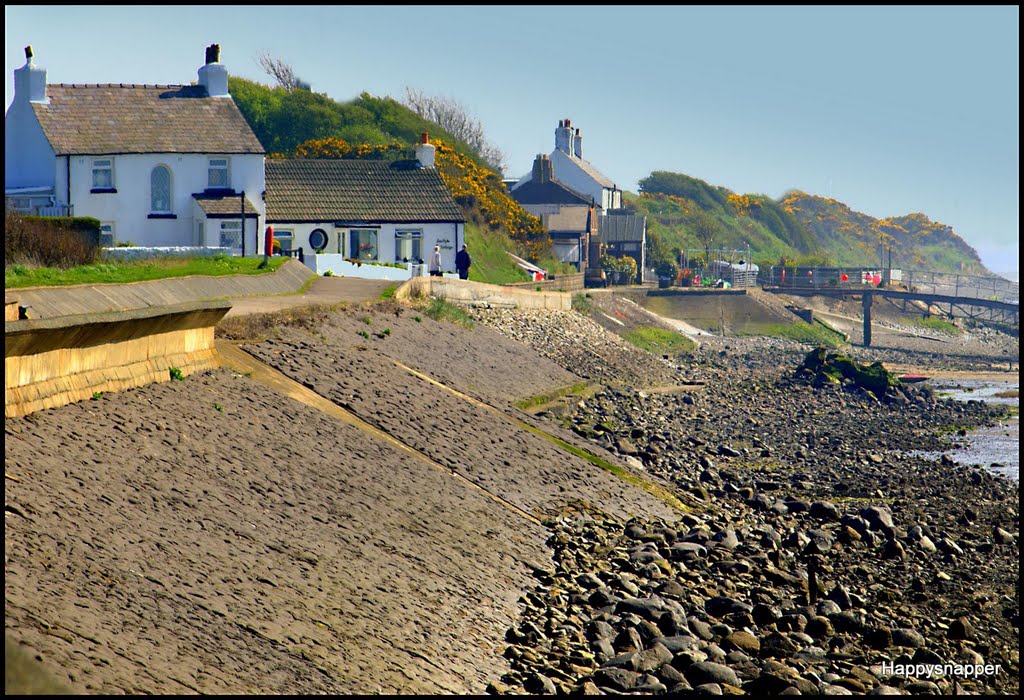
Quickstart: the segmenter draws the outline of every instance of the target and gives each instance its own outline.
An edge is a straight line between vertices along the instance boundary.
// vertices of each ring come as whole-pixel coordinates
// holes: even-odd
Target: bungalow
[[[206,48],[206,63],[199,68],[195,85],[47,84],[46,71],[34,63],[31,47],[25,47],[26,64],[15,71],[15,96],[5,116],[5,197],[9,207],[25,213],[93,217],[101,221],[103,245],[111,246],[122,240],[141,246],[188,246],[223,247],[242,254],[255,254],[264,216],[264,150],[228,92],[228,70],[220,62],[218,44]]]
[[[405,268],[422,265],[435,245],[440,247],[443,271],[455,270],[455,254],[464,242],[464,217],[434,165],[434,148],[424,133],[414,159],[395,161],[304,159],[270,159],[266,161],[266,203],[267,221],[284,251],[303,251],[302,258],[311,269],[321,274],[328,270],[353,276],[370,276],[369,264],[401,265]]]

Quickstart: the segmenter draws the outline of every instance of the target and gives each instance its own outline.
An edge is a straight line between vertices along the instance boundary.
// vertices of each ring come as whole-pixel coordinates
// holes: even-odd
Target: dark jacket
[[[461,250],[456,254],[455,265],[457,270],[468,269],[471,264],[471,260],[470,256],[466,250]]]

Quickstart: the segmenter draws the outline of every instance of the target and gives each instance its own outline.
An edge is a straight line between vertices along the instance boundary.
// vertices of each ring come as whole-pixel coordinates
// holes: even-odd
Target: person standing
[[[464,280],[468,279],[469,270],[471,263],[471,258],[467,250],[467,247],[464,243],[461,249],[457,254],[455,262],[459,277],[459,278]]]
[[[441,257],[439,245],[435,245],[428,261],[428,268],[430,276],[441,276]]]

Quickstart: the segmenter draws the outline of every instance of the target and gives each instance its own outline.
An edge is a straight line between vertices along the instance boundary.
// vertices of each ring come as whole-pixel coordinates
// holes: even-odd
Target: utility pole
[[[245,194],[243,189],[240,193],[240,208],[241,230],[241,254],[243,258],[246,256],[245,235],[245,208],[244,210]]]

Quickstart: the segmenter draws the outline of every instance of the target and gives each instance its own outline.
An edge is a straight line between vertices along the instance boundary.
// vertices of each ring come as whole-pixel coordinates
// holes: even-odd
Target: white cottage
[[[440,246],[442,271],[455,270],[455,255],[464,242],[464,216],[434,166],[434,148],[424,135],[423,142],[416,147],[416,159],[394,161],[306,159],[266,160],[266,203],[267,221],[284,251],[303,250],[303,259],[313,271],[372,277],[373,263],[406,266],[422,265],[435,245]]]
[[[15,97],[5,117],[5,194],[8,205],[25,213],[93,217],[101,221],[104,246],[127,241],[139,246],[190,246],[223,247],[249,255],[261,252],[259,241],[264,219],[264,150],[228,92],[228,70],[219,60],[219,45],[209,46],[195,85],[47,84],[46,71],[34,63],[30,46],[26,48],[26,64],[15,72]]]
[[[555,148],[549,156],[553,177],[570,189],[587,197],[593,204],[604,212],[622,207],[621,191],[613,181],[602,173],[592,164],[583,158],[582,137],[579,128],[572,127],[570,119],[559,120],[555,133]],[[524,176],[509,189],[512,192],[532,181],[535,176],[535,171]]]

